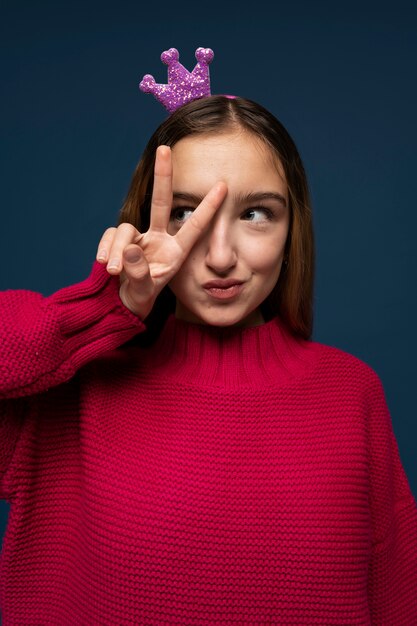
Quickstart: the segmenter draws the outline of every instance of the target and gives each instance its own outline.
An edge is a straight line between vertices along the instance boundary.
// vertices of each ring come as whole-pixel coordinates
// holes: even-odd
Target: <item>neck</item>
[[[170,315],[156,342],[149,350],[148,357],[153,362],[148,371],[159,371],[157,375],[181,385],[196,384],[234,388],[256,388],[274,385],[294,379],[310,365],[311,343],[293,337],[277,317],[261,325],[242,328],[234,326],[230,327],[217,327],[201,324],[191,323]]]

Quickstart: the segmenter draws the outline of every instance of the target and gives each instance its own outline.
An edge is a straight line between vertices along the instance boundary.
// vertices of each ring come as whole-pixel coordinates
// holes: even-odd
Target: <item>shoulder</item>
[[[315,361],[316,365],[315,370],[317,374],[324,377],[331,383],[341,386],[345,385],[356,388],[374,394],[384,394],[383,385],[380,376],[372,366],[360,358],[355,355],[335,346],[323,344],[315,341],[310,341],[311,347],[317,355]]]

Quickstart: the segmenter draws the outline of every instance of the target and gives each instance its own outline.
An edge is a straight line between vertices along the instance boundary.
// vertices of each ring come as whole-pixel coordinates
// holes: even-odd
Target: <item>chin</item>
[[[258,308],[256,310],[239,314],[228,313],[222,314],[217,311],[209,314],[205,311],[201,314],[194,312],[187,321],[193,321],[196,323],[208,325],[216,327],[247,327],[260,325],[264,323],[262,315]]]

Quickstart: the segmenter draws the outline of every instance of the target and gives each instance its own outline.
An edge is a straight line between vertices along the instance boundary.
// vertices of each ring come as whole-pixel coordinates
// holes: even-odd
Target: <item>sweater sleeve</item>
[[[0,335],[0,399],[23,397],[44,391],[70,379],[79,368],[107,350],[114,349],[145,328],[143,323],[123,305],[119,297],[119,279],[108,274],[103,266],[94,261],[90,276],[82,282],[62,289],[46,298],[37,293],[21,290],[0,293],[1,320]]]
[[[3,480],[13,456],[33,396],[69,380],[79,368],[103,353],[116,348],[145,328],[142,322],[124,306],[119,297],[119,281],[117,277],[111,277],[101,265],[95,262],[89,277],[81,283],[62,289],[48,298],[29,291],[7,291],[0,294],[1,319],[0,330],[0,498],[7,497],[8,490],[4,488]]]
[[[406,626],[417,625],[417,506],[409,485],[401,460],[382,386],[379,378],[375,377],[371,394],[369,415],[370,467],[370,502],[373,532],[372,543],[372,553],[369,570],[368,589],[370,608],[373,626]]]

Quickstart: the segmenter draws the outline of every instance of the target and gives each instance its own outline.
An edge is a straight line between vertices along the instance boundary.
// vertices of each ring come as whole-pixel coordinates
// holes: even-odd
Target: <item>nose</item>
[[[206,247],[207,245],[205,261],[208,267],[217,274],[223,275],[229,273],[235,266],[237,262],[237,255],[233,237],[233,230],[230,224],[228,224],[226,219],[215,219],[212,224],[207,236]]]

